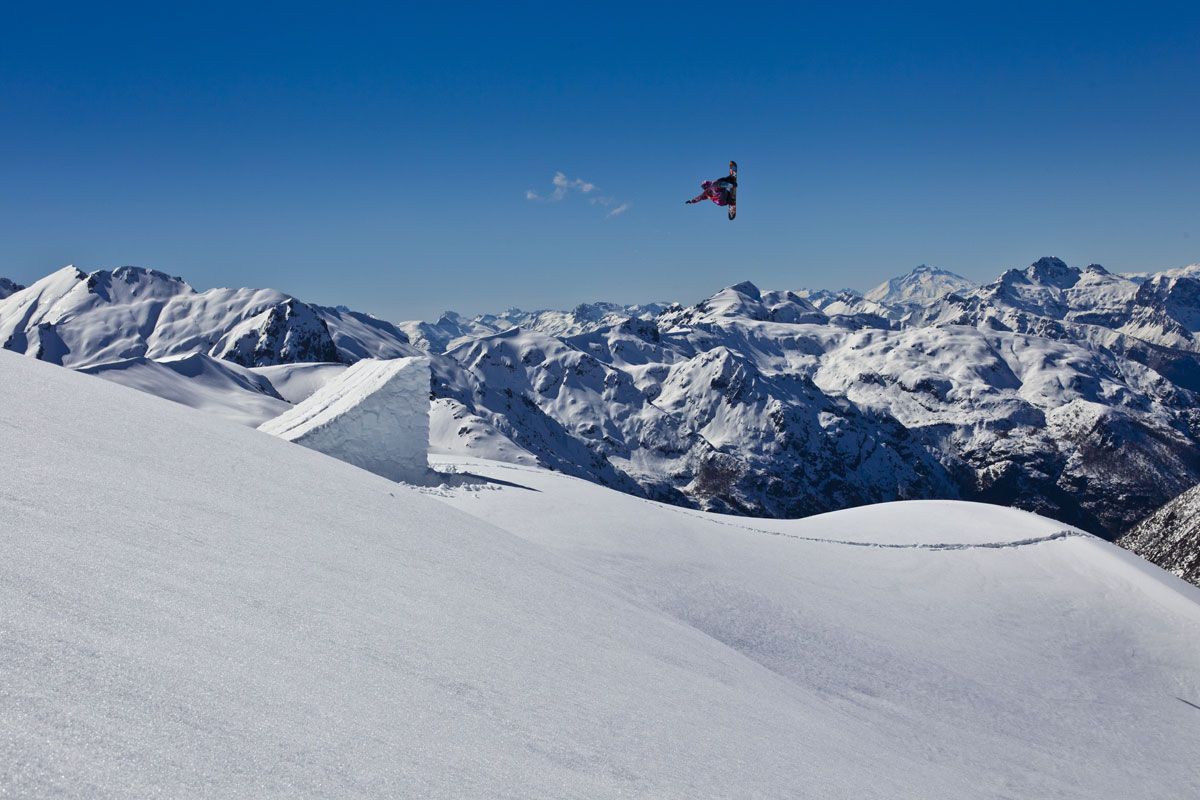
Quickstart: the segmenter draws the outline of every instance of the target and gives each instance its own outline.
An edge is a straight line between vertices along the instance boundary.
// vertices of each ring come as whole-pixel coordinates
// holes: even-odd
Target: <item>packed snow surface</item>
[[[889,504],[790,522],[741,519],[664,506],[542,470],[453,457],[445,467],[494,477],[492,488],[413,490],[318,453],[157,398],[12,354],[0,353],[0,443],[5,459],[0,489],[0,795],[19,797],[461,797],[1190,798],[1200,794],[1194,758],[1200,719],[1200,608],[1197,590],[1103,542],[1033,515],[951,502]]]
[[[292,404],[301,403],[332,379],[340,375],[348,367],[345,363],[302,363],[282,364],[251,368],[251,371],[267,379],[274,389],[283,399]]]
[[[387,360],[363,359],[327,383],[298,405],[259,426],[259,430],[332,456],[393,480],[423,483],[428,469],[430,372],[428,358],[403,358]]]

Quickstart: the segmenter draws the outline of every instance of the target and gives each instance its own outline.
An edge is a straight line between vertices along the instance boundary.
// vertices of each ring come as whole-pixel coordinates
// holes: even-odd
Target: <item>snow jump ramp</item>
[[[297,406],[259,426],[259,430],[332,456],[392,480],[414,483],[426,483],[428,473],[427,456],[429,436],[430,362],[424,356],[385,360],[365,359],[357,362]]]

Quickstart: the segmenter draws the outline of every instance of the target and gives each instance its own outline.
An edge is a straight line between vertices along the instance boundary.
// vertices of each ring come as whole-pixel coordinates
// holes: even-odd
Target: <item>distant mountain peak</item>
[[[750,281],[743,281],[728,288],[731,290],[750,297],[756,300],[761,300],[761,293],[758,287]]]
[[[926,305],[949,294],[975,288],[974,282],[947,270],[924,264],[920,264],[909,272],[880,284],[863,295],[868,300],[886,305],[903,306]]]
[[[1043,257],[1034,262],[1026,271],[1026,276],[1035,283],[1060,288],[1068,288],[1078,282],[1081,271],[1075,268],[1070,267],[1063,261],[1056,257]]]

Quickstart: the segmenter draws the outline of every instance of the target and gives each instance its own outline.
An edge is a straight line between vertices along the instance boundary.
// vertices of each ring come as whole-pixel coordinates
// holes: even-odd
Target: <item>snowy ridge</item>
[[[232,363],[219,361],[201,353],[157,360],[135,358],[79,369],[84,373],[148,393],[249,426],[255,426],[288,410],[290,406],[276,391],[269,381]]]
[[[333,797],[784,797],[800,791],[845,798],[1190,797],[1200,793],[1192,758],[1200,717],[1188,703],[1200,701],[1200,591],[1104,542],[1079,535],[1008,549],[926,550],[839,546],[739,531],[723,518],[649,502],[556,473],[455,457],[435,459],[440,467],[497,479],[488,487],[416,491],[269,436],[103,381],[0,352],[0,408],[10,460],[0,479],[0,606],[5,612],[2,762],[0,790],[17,797],[244,796]],[[1052,520],[996,507],[918,502],[755,524],[811,538],[911,542],[1023,541],[1064,529]]]
[[[79,367],[138,357],[153,359],[199,353],[249,366],[308,361],[354,361],[364,357],[391,358],[416,354],[403,333],[392,324],[364,315],[306,304],[275,290],[219,289],[197,292],[180,278],[133,266],[87,273],[67,266],[0,301],[0,346],[54,363]]]
[[[1062,529],[1049,534],[1034,537],[982,542],[908,542],[904,543],[865,541],[861,539],[842,539],[807,536],[780,530],[773,530],[725,521],[720,521],[716,523],[744,530],[774,536],[779,536],[809,542],[857,547],[895,549],[911,549],[941,551],[947,551],[969,549],[996,549],[1022,547],[1050,542],[1070,537],[1091,535],[1076,529]]]
[[[426,480],[429,439],[429,361],[424,358],[403,358],[390,360],[365,359],[354,364],[299,404],[259,426],[259,430],[345,461],[391,480],[420,483]]]

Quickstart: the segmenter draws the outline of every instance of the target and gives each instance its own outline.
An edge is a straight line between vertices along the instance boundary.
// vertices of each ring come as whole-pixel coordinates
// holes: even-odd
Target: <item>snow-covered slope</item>
[[[251,368],[251,372],[255,373],[266,379],[283,399],[292,404],[301,403],[329,381],[335,378],[347,369],[347,364],[317,362],[313,363],[283,364]]]
[[[891,505],[793,522],[749,521],[661,506],[548,472],[457,459],[459,469],[498,477],[494,488],[420,493],[317,453],[113,384],[0,352],[0,408],[7,468],[0,474],[0,609],[4,633],[0,791],[15,796],[558,797],[1187,798],[1200,792],[1192,761],[1200,725],[1200,592],[1108,545],[1046,520],[1001,509],[947,503]]]
[[[1200,484],[1181,494],[1145,519],[1119,540],[1119,544],[1149,561],[1200,587]]]
[[[80,369],[85,373],[223,417],[232,421],[253,427],[290,409],[290,405],[275,390],[270,381],[234,364],[216,360],[201,353],[153,360],[139,357]]]
[[[816,307],[831,317],[838,316],[870,315],[883,319],[902,316],[902,309],[894,309],[879,303],[865,299],[861,293],[848,290],[833,292],[825,290],[802,290],[796,293],[808,300]]]
[[[446,311],[436,322],[410,321],[399,323],[398,327],[403,331],[414,346],[431,353],[441,353],[471,339],[493,334],[513,326],[482,322],[479,318],[470,319],[452,311]]]
[[[458,454],[516,464],[537,465],[537,459],[533,454],[517,445],[510,439],[481,417],[471,412],[461,404],[449,398],[440,398],[433,401],[430,408],[430,452],[441,454]]]
[[[966,778],[951,797],[1189,797],[1200,789],[1200,777],[1186,767],[1200,732],[1200,715],[1188,703],[1200,689],[1200,592],[1090,536],[1025,512],[954,502],[912,502],[867,507],[794,521],[756,520],[708,515],[620,496],[568,477],[524,468],[450,459],[448,466],[517,484],[491,492],[451,491],[446,502],[568,556],[610,580],[638,602],[692,625],[794,684],[814,690],[829,704],[864,720],[913,761],[915,771],[946,770]],[[938,797],[942,792],[894,774],[892,797]],[[875,770],[869,744],[854,757]],[[601,509],[585,525],[578,524],[580,509]]]

